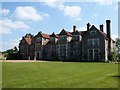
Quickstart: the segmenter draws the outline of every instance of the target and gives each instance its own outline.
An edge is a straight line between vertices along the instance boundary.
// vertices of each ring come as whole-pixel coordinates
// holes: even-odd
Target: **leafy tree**
[[[115,61],[116,61],[117,53],[115,47],[112,53],[112,60]]]
[[[119,58],[120,60],[120,38],[117,38],[116,41],[116,43],[117,55]]]
[[[1,53],[4,54],[5,58],[6,57],[10,54],[15,53],[19,52],[18,51],[17,47],[12,48],[14,49],[9,49]]]
[[[15,46],[13,50],[15,51],[13,52],[18,52],[18,50],[16,46]]]

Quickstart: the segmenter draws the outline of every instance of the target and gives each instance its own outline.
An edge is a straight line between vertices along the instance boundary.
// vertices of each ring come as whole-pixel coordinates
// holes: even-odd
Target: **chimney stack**
[[[76,30],[76,26],[74,24],[73,28],[73,32],[77,31]]]
[[[107,31],[108,44],[108,60],[111,60],[111,30],[110,25],[111,21],[110,20],[106,20],[106,31],[107,29],[106,33]]]
[[[91,25],[90,24],[89,22],[87,25],[87,32],[89,30]]]
[[[104,24],[100,25],[100,29],[103,33],[104,32],[103,27],[103,25]]]
[[[111,37],[111,31],[110,28],[111,30],[110,25],[111,21],[110,20],[106,20],[106,24],[107,36],[109,40]]]

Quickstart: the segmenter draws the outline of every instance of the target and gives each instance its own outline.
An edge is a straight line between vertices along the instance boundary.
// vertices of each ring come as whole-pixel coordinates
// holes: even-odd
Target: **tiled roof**
[[[47,34],[41,33],[41,34],[44,38],[48,38],[49,40],[50,36]]]
[[[32,44],[32,39],[30,38],[25,38],[27,44],[30,45]]]
[[[59,35],[63,35],[72,36],[72,34],[71,33],[66,31],[63,29],[62,30]]]
[[[68,36],[72,36],[72,33],[71,35],[68,31],[67,34]]]
[[[31,45],[32,44],[34,40],[34,36],[30,34],[25,34],[27,35],[23,36],[22,40],[20,40],[21,45],[22,44],[26,44]],[[26,42],[21,42],[24,41]]]
[[[35,36],[39,36],[39,35],[43,37],[44,38],[45,38],[49,39],[50,37],[50,35],[49,34],[45,34],[45,33],[40,32]]]
[[[50,34],[50,37],[54,37],[58,38],[58,34],[56,34],[53,32],[51,36]]]

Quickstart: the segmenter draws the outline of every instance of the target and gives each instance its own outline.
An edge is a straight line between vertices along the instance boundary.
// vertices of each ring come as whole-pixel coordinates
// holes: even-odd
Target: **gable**
[[[61,35],[65,35],[73,37],[72,36],[69,32],[68,32],[63,29],[62,30],[59,35],[60,36]]]
[[[86,37],[86,35],[92,36],[93,34],[93,37],[95,32],[97,34],[95,35],[100,35],[104,37],[106,39],[108,39],[105,33],[96,28],[93,24],[90,29],[87,31],[86,32],[84,36]]]
[[[92,30],[98,30],[93,24],[90,29],[87,31]]]
[[[45,34],[40,31],[35,37],[41,37],[49,39],[50,37],[50,35],[46,34]]]

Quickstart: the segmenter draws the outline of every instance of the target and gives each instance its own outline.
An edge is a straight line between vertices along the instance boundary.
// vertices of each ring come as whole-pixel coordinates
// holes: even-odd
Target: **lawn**
[[[28,62],[21,63],[15,62],[5,62],[2,64],[3,72],[2,78],[3,80],[3,88],[117,88],[118,86],[118,76],[117,78],[118,72],[118,64],[110,63],[90,63],[86,62],[82,63],[76,62]]]

